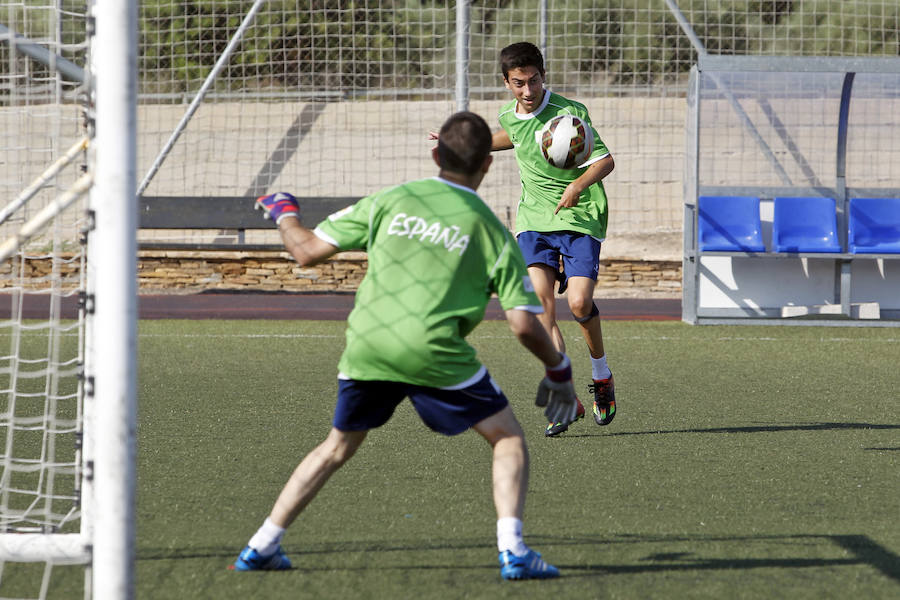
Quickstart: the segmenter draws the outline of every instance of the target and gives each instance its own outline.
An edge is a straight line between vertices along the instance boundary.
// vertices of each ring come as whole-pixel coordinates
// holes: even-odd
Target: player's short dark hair
[[[472,112],[462,111],[452,115],[445,121],[439,133],[438,146],[438,156],[441,169],[468,175],[476,173],[482,166],[486,157],[490,154],[492,145],[492,135],[488,126],[482,117]]]
[[[511,44],[502,49],[500,53],[500,65],[504,80],[508,80],[508,74],[510,70],[518,68],[533,67],[537,68],[542,77],[545,75],[543,55],[540,50],[533,44],[526,41]]]

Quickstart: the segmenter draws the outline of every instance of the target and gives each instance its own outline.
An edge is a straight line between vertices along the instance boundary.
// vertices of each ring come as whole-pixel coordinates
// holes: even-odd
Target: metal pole
[[[543,56],[545,68],[546,69],[548,60],[547,35],[548,13],[547,0],[540,0],[539,7],[539,47]]]
[[[683,31],[687,36],[697,52],[701,55],[707,54],[707,50],[702,42],[696,34],[675,0],[664,0],[670,11]]]
[[[470,8],[470,0],[458,0],[456,8],[456,86],[455,90],[457,111],[468,111],[469,97],[469,84],[468,80],[469,58]]]
[[[699,288],[699,276],[700,268],[699,241],[697,236],[699,204],[699,167],[700,79],[698,69],[696,65],[691,69],[688,88],[688,128],[689,136],[687,142],[690,155],[686,167],[689,171],[684,192],[685,194],[683,244],[684,253],[682,273],[683,297],[682,305],[683,309],[682,320],[696,325],[700,299]]]
[[[836,176],[838,229],[842,252],[848,252],[849,202],[846,185],[846,160],[850,104],[855,76],[855,72],[846,72],[844,76],[838,122],[836,169]],[[850,316],[852,310],[850,301],[851,283],[851,262],[847,260],[837,261],[836,270],[836,275],[839,279],[836,285],[839,295],[842,315]]]
[[[82,68],[62,57],[53,54],[45,48],[31,41],[19,34],[0,24],[0,40],[6,41],[19,52],[39,62],[48,66],[55,64],[56,69],[68,80],[83,84],[85,75]]]
[[[94,380],[86,402],[92,403],[93,453],[93,536],[92,585],[95,600],[130,600],[135,596],[136,396],[137,249],[136,155],[137,43],[137,0],[95,0],[96,31],[92,48],[93,99],[96,111],[95,134],[91,149],[95,176],[90,201],[96,227],[90,232],[87,270],[89,301],[88,327],[94,359],[87,380]]]

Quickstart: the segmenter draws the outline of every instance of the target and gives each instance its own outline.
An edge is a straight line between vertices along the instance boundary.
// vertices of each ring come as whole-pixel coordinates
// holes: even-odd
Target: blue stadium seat
[[[848,246],[851,253],[900,253],[900,198],[852,198],[850,201],[849,232]]]
[[[837,235],[836,205],[834,198],[812,197],[775,197],[774,207],[772,247],[775,252],[830,252],[837,253],[841,252],[841,245]]]
[[[739,196],[700,196],[698,200],[698,230],[699,250],[705,251],[765,252],[765,246],[762,240],[759,207],[759,198]]]

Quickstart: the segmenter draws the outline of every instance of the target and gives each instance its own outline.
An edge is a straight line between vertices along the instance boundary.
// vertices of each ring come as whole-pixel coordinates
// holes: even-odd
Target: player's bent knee
[[[366,437],[366,432],[342,432],[335,429],[323,444],[323,449],[327,454],[329,461],[341,465],[348,461],[357,451]]]
[[[578,317],[573,315],[576,321],[580,324],[584,324],[594,318],[599,316],[599,310],[595,303],[591,302],[591,308],[590,313],[586,316],[582,317]]]

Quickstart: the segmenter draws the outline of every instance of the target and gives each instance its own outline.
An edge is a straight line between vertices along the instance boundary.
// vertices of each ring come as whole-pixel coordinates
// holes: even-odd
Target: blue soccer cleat
[[[524,556],[517,556],[508,550],[499,553],[498,557],[501,570],[501,575],[504,579],[511,580],[540,579],[554,578],[559,576],[559,570],[554,566],[547,563],[541,559],[541,555],[533,550],[529,549]]]
[[[269,556],[262,556],[253,548],[246,546],[241,552],[238,558],[230,568],[237,571],[276,570],[287,570],[292,568],[292,564],[280,546],[277,549],[275,553]]]

